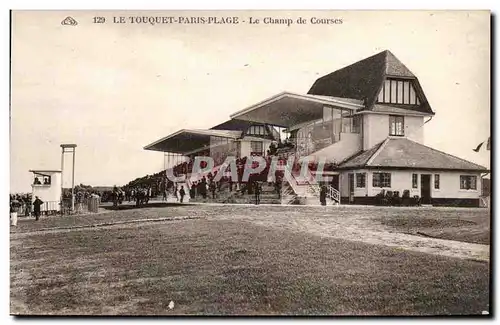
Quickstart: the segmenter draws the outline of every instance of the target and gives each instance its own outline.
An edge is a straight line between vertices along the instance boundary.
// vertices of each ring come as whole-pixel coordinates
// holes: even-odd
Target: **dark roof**
[[[371,110],[373,105],[376,101],[379,92],[386,77],[397,77],[410,79],[414,80],[415,87],[421,101],[421,105],[412,109],[422,112],[433,114],[431,109],[416,76],[401,62],[389,51],[386,50],[317,79],[307,94],[309,94],[351,98],[365,101],[366,110]]]
[[[238,131],[242,131],[242,137],[246,135],[247,130],[253,125],[259,125],[266,126],[268,134],[262,138],[273,138],[273,139],[277,137],[277,134],[273,131],[276,131],[270,125],[266,125],[261,123],[249,121],[235,119],[231,119],[227,121],[210,128],[210,130],[221,130]]]
[[[369,149],[370,150],[361,151],[346,160],[339,165],[339,167],[354,167],[365,166],[368,161],[377,151],[384,142],[381,142]]]
[[[251,125],[255,125],[260,124],[254,122],[235,119],[231,119],[227,121],[226,121],[211,128],[209,129],[214,130],[225,130],[242,131],[246,131]]]
[[[388,138],[384,141],[376,145],[367,151],[363,151],[348,159],[339,165],[341,169],[364,168],[388,168],[421,169],[448,170],[455,170],[484,172],[489,171],[484,167],[479,165],[429,147],[410,140],[406,138]]]
[[[386,113],[395,114],[399,114],[403,115],[411,113],[415,114],[426,113],[424,112],[416,111],[415,109],[411,109],[402,105],[396,105],[378,104],[374,104],[372,108],[373,113],[374,112]]]

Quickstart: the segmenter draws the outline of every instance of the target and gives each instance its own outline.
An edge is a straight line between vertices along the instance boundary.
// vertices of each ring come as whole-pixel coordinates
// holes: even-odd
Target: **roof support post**
[[[339,138],[339,142],[341,139],[342,135],[341,135],[343,131],[343,111],[344,110],[340,109],[340,127]]]
[[[330,107],[331,111],[331,130],[330,128],[331,140],[332,144],[335,143],[335,139],[334,126],[334,120],[333,116],[334,112],[334,108],[332,107]]]

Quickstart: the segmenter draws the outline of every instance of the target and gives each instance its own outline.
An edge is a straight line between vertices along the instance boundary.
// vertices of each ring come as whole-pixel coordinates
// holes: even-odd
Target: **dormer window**
[[[247,134],[252,135],[266,135],[267,133],[265,127],[266,126],[260,125],[253,125],[247,130]]]
[[[414,89],[412,81],[408,80],[386,79],[379,94],[377,101],[380,103],[401,104],[404,105],[420,105],[420,101]]]

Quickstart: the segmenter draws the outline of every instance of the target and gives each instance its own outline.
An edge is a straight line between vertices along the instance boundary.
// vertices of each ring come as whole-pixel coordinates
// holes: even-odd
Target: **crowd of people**
[[[269,171],[272,159],[278,156],[278,164],[283,165],[287,165],[288,155],[293,151],[294,145],[294,140],[289,138],[284,141],[278,141],[271,143],[266,153],[262,156],[265,161],[264,169],[258,173],[250,175],[248,180],[243,180],[245,170],[249,157],[246,156],[236,159],[237,176],[237,180],[230,179],[231,169],[231,165],[227,166],[225,170],[226,175],[216,181],[217,169],[191,183],[188,189],[167,179],[167,175],[165,170],[154,174],[135,179],[121,188],[116,195],[112,192],[107,194],[111,199],[115,196],[118,196],[118,202],[127,201],[137,201],[138,197],[152,198],[153,197],[162,196],[165,201],[169,195],[174,196],[178,202],[184,202],[184,197],[187,193],[190,199],[194,199],[197,197],[205,198],[210,197],[215,198],[217,192],[227,189],[231,192],[235,190],[250,194],[259,193],[255,184],[272,182],[276,190],[280,195],[284,177],[284,172],[281,170],[275,171],[274,180],[269,180]],[[190,159],[189,162],[183,162],[172,167],[173,175],[177,177],[181,175],[189,175],[193,172],[194,159]],[[292,173],[299,173],[302,167],[300,162],[297,159],[292,166]],[[326,163],[322,166],[324,171],[330,171],[335,169],[336,165],[332,163]],[[310,162],[307,168],[311,171],[317,171],[319,164],[316,162]],[[257,168],[259,163],[258,161],[252,161],[252,168]],[[198,153],[196,155],[208,156],[210,152],[208,150],[206,152]],[[207,163],[202,160],[200,168],[205,168]],[[107,199],[103,197],[103,202]],[[255,153],[250,156],[257,155]]]
[[[36,195],[35,198],[32,202],[32,198],[31,194],[16,194],[14,195],[10,195],[10,212],[12,218],[12,214],[16,214],[14,216],[16,219],[19,214],[23,215],[27,217],[34,216],[37,221],[39,220],[41,213],[41,207],[44,202]]]

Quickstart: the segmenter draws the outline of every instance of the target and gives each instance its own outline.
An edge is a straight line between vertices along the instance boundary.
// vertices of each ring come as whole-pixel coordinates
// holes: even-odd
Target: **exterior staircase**
[[[320,205],[320,187],[312,173],[308,170],[305,176],[299,177],[300,172],[292,172],[292,178],[288,180],[284,177],[280,194],[276,193],[275,187],[266,183],[262,183],[262,191],[260,195],[260,204],[281,204]],[[216,197],[212,199],[212,193],[208,192],[205,200],[199,195],[190,202],[219,203],[255,204],[255,195],[246,193],[244,194],[236,190],[236,184],[233,188],[233,192],[229,192],[229,184],[222,184],[220,191],[216,191]],[[340,192],[331,186],[328,186],[326,195],[327,201],[327,205],[340,205]],[[187,193],[191,187],[192,182],[201,180],[202,174],[197,175],[187,174],[184,183],[178,183],[184,185]],[[221,167],[219,166],[212,168],[212,174]],[[284,170],[284,166],[278,164],[278,169]]]
[[[321,189],[314,176],[309,171],[303,178],[299,177],[299,173],[292,173],[292,179],[287,181],[285,177],[282,192],[282,204],[291,204],[314,205],[320,204],[320,193]],[[331,186],[328,186],[326,195],[327,201],[327,205],[340,205],[340,192]]]

